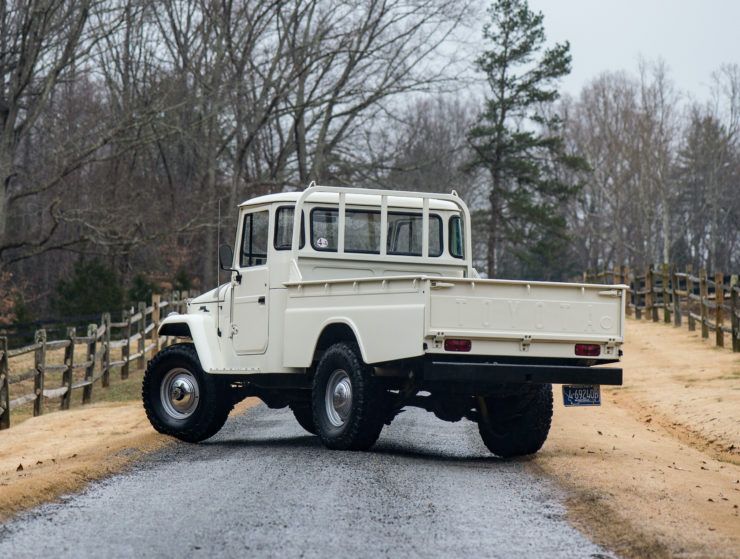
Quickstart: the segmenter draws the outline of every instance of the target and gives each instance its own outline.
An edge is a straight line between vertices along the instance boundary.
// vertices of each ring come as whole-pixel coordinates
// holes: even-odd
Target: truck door
[[[265,352],[268,342],[268,268],[267,264],[269,229],[269,210],[261,210],[245,214],[244,218],[238,258],[239,269],[242,278],[240,283],[233,283],[231,322],[234,349],[239,354],[260,354]]]

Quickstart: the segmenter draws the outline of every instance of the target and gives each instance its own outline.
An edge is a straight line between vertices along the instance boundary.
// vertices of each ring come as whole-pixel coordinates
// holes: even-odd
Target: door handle
[[[260,304],[265,304],[266,302],[266,297],[264,296],[260,296],[257,301],[259,305]]]

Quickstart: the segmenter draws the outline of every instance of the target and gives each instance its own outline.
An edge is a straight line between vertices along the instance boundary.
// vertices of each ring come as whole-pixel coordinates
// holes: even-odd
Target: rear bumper
[[[423,385],[427,387],[439,387],[443,385],[468,392],[475,393],[504,384],[569,384],[600,385],[622,385],[622,368],[617,368],[553,365],[435,361],[432,358],[424,361],[423,378]]]

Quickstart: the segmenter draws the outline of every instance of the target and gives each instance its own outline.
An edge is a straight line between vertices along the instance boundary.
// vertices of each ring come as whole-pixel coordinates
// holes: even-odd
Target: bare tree
[[[69,79],[79,59],[84,30],[90,16],[92,0],[37,0],[33,1],[13,0],[0,4],[0,270],[14,261],[58,247],[69,245],[68,241],[57,241],[54,236],[58,226],[58,201],[54,200],[45,205],[44,212],[50,217],[48,226],[28,232],[15,229],[10,219],[19,204],[50,189],[79,165],[87,154],[83,153],[59,166],[52,175],[39,182],[27,180],[29,173],[23,168],[20,154],[23,144],[32,133],[45,108],[49,103],[60,80]]]
[[[673,168],[678,134],[677,106],[678,102],[677,94],[668,78],[668,71],[664,62],[649,64],[642,62],[640,66],[640,114],[637,139],[640,147],[638,154],[641,163],[643,184],[657,199],[661,224],[662,248],[662,263],[669,263],[673,239],[673,211],[676,203],[678,190],[672,180],[671,173]]]

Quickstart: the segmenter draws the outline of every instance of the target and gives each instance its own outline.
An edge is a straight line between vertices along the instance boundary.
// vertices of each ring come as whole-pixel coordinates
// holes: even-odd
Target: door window
[[[246,215],[244,220],[241,247],[240,262],[240,267],[248,267],[265,265],[267,261],[268,233],[269,225],[269,211],[261,211],[252,213]]]

